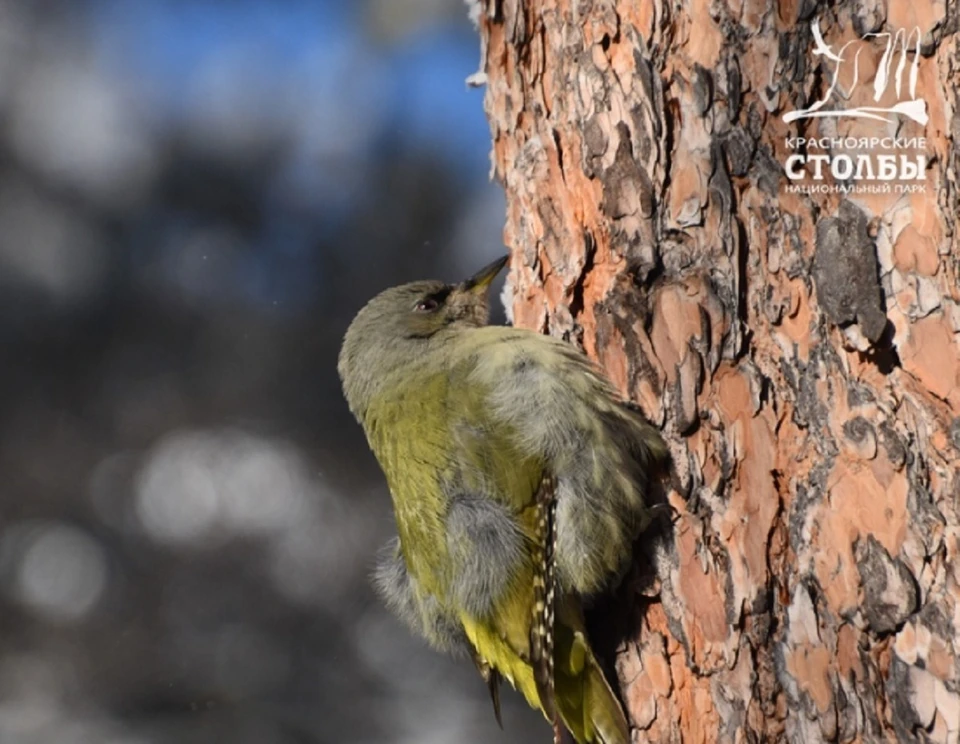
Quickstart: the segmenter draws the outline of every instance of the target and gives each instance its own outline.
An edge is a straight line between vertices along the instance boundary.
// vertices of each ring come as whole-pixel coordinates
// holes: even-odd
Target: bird
[[[489,324],[489,286],[510,258],[505,255],[462,282],[418,281],[384,290],[362,308],[347,328],[337,363],[344,394],[387,480],[398,532],[379,554],[373,573],[374,588],[400,620],[439,651],[470,657],[488,686],[497,720],[501,723],[499,685],[505,679],[551,722],[556,742],[565,727],[579,744],[625,744],[631,740],[626,716],[590,644],[584,621],[584,602],[616,585],[629,565],[634,541],[655,516],[650,495],[669,468],[669,450],[660,434],[635,405],[622,399],[596,366],[570,343],[532,330]]]

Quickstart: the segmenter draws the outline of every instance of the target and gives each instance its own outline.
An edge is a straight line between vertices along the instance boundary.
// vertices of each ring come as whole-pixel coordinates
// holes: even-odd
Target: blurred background
[[[342,399],[335,368],[340,337],[358,307],[385,286],[417,278],[460,279],[502,252],[503,196],[488,180],[489,135],[480,92],[463,82],[478,66],[479,44],[461,0],[0,0],[0,744],[245,744],[522,742],[549,737],[549,728],[513,694],[505,692],[505,732],[498,731],[484,686],[470,665],[436,656],[385,613],[366,579],[376,550],[394,531],[389,500],[382,477]]]

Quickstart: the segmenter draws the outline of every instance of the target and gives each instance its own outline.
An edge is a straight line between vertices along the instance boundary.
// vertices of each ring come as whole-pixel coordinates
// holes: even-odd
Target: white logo
[[[908,35],[904,28],[892,33],[868,33],[858,42],[849,40],[835,52],[824,42],[817,19],[811,26],[816,45],[812,53],[836,63],[830,86],[823,98],[807,108],[786,113],[782,120],[787,123],[800,119],[831,117],[858,117],[893,123],[896,116],[904,116],[922,125],[928,122],[926,102],[915,97],[922,34],[919,27],[915,27]],[[872,38],[886,38],[886,46],[878,66],[873,85],[873,100],[878,103],[891,82],[890,72],[899,47],[899,57],[893,77],[898,102],[891,107],[863,106],[843,109],[825,108],[831,100],[837,88],[841,69],[844,63],[853,68],[851,90],[859,83],[859,56],[864,47],[863,43]],[[909,64],[909,99],[902,101],[902,90],[910,48],[915,37],[913,60]],[[857,44],[855,53],[851,55],[847,51],[852,44]]]

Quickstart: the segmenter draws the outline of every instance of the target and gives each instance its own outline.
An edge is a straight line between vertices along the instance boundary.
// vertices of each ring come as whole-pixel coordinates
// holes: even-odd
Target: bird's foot
[[[676,509],[667,501],[662,503],[653,504],[648,507],[649,516],[651,521],[658,519],[664,516],[668,518],[671,524],[675,525],[679,521],[681,516],[680,512]]]

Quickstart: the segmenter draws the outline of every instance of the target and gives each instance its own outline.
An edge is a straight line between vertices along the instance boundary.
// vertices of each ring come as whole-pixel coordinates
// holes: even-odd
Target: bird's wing
[[[470,370],[465,380],[469,388],[484,391],[483,410],[492,430],[502,433],[519,458],[539,459],[542,469],[553,473],[557,481],[557,580],[561,586],[587,595],[608,586],[622,571],[630,557],[633,541],[649,521],[649,499],[654,482],[660,478],[669,459],[668,450],[655,426],[650,425],[636,408],[626,404],[593,364],[567,342],[525,330],[488,327],[471,330],[470,343],[464,345],[464,366]]]

